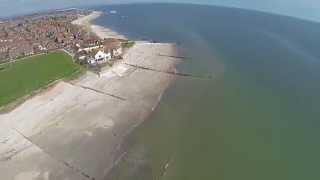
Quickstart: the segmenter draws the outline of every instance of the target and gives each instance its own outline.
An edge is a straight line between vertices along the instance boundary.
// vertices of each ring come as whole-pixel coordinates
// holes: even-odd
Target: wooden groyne
[[[182,73],[175,71],[167,71],[155,69],[147,67],[131,64],[127,63],[123,63],[123,64],[133,67],[141,69],[146,70],[162,73],[164,73],[177,76],[187,77],[199,79],[205,80],[209,80],[213,79],[213,76],[209,75],[211,76],[196,76],[192,74],[186,73]]]

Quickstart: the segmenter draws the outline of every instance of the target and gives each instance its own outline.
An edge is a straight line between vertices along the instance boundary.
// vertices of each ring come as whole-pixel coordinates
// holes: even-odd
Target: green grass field
[[[46,54],[29,57],[24,59],[13,63],[0,65],[0,107],[31,93],[36,90],[47,85],[55,80],[63,78],[72,76],[80,70],[80,66],[74,63],[69,55],[61,51],[57,51]]]

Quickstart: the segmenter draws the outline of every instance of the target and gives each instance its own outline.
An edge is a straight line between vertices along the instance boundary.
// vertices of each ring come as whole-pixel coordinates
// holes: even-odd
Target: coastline
[[[102,15],[103,15],[103,12],[99,11],[92,11],[89,15],[85,16],[81,16],[76,20],[71,23],[77,25],[81,26],[94,33],[100,38],[102,39],[109,38],[122,39],[126,40],[127,39],[125,36],[118,33],[110,29],[109,28],[94,24],[91,22],[93,21]]]
[[[175,66],[181,61],[173,58],[177,52],[175,44],[142,42],[136,42],[124,55],[123,60],[117,62],[110,68],[103,70],[100,77],[93,73],[88,72],[77,79],[70,82],[61,81],[48,90],[36,95],[11,111],[5,114],[0,114],[0,125],[4,128],[0,133],[0,140],[2,144],[0,148],[0,170],[4,179],[34,178],[45,179],[48,175],[54,179],[60,179],[67,178],[71,180],[104,179],[115,165],[119,162],[126,152],[124,145],[126,137],[150,115],[158,104],[164,92],[174,80],[175,76],[166,72],[176,72]],[[86,27],[90,27],[93,32],[97,32],[97,28],[92,28],[91,20],[100,17],[100,13],[94,12],[87,16],[81,17],[73,23],[80,24]],[[110,31],[102,31],[99,38],[111,38]],[[156,71],[144,69],[138,67],[147,67]],[[169,55],[159,57],[159,53]],[[118,38],[123,36],[115,36]]]

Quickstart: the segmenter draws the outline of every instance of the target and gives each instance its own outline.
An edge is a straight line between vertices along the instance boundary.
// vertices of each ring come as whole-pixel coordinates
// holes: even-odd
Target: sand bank
[[[166,56],[159,56],[159,54],[176,55],[175,45],[169,44],[161,44],[142,42],[137,42],[126,54],[123,60],[109,69],[103,71],[100,76],[89,72],[73,82],[59,82],[53,88],[30,99],[9,113],[0,115],[0,171],[2,179],[11,180],[30,180],[43,179],[50,180],[65,179],[74,180],[103,179],[114,165],[125,152],[121,147],[124,138],[137,126],[144,121],[158,103],[163,93],[174,79],[173,75],[161,72],[174,71],[177,60]],[[159,71],[154,71],[138,68],[133,65],[152,68]]]
[[[82,16],[80,17],[76,20],[71,23],[74,24],[82,26],[95,33],[98,37],[102,39],[107,38],[126,39],[127,39],[126,37],[116,32],[115,32],[108,28],[101,26],[92,24],[92,21],[99,17],[103,14],[103,12],[97,11],[93,11],[92,13],[86,16]]]

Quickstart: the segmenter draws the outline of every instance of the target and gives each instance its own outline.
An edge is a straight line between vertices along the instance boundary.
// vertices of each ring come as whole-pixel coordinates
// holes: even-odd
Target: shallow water
[[[127,156],[106,179],[163,179],[170,180],[187,179],[260,180],[284,180],[319,179],[320,145],[319,137],[320,111],[320,24],[286,17],[251,11],[210,6],[167,4],[139,4],[135,5],[105,6],[96,9],[107,11],[116,10],[116,14],[100,17],[95,23],[105,25],[134,39],[150,39],[179,44],[187,58],[178,67],[180,72],[191,73],[200,77],[214,76],[210,80],[194,78],[179,77],[164,96],[160,104],[150,118],[135,131],[126,144],[128,151]]]

